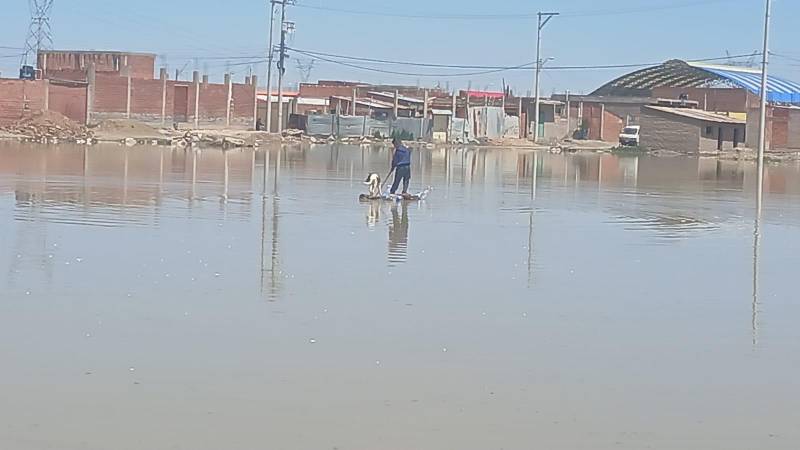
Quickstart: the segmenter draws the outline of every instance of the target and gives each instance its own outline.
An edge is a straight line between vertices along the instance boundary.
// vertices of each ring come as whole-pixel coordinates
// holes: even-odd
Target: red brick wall
[[[314,84],[309,84],[301,83],[300,86],[299,93],[300,97],[313,98],[328,98],[332,96],[338,96],[351,97],[353,92],[354,86],[322,86]]]
[[[202,121],[219,119],[224,123],[227,109],[226,106],[228,87],[224,84],[204,84],[200,83],[200,90],[199,115]],[[193,97],[195,86],[190,87],[190,103],[193,105]],[[189,109],[193,112],[193,106]]]
[[[150,116],[160,119],[162,108],[162,102],[163,82],[159,80],[132,79],[131,96],[131,114]]]
[[[49,85],[49,110],[56,111],[73,120],[81,124],[86,123],[86,111],[87,89],[86,85],[73,85],[59,84],[51,81]]]
[[[125,117],[127,96],[127,78],[114,75],[98,74],[96,80],[92,121],[97,122],[106,119]],[[163,81],[157,79],[149,80],[131,78],[131,119],[156,123],[161,123]],[[225,125],[228,88],[225,84],[204,84],[200,83],[199,120],[202,125]],[[255,85],[232,84],[232,125],[251,127],[253,121],[255,94]],[[176,85],[187,86],[186,82],[167,81],[165,123],[172,123],[174,119],[175,95]],[[190,123],[194,121],[195,87],[194,83],[188,83],[187,118]]]
[[[154,80],[155,68],[155,57],[152,55],[128,55],[128,65],[131,70],[131,76],[134,78],[147,79]]]
[[[42,80],[33,81],[29,81],[13,79],[0,79],[0,123],[9,123],[17,121],[27,112],[39,111],[44,109],[45,103],[46,82]]]
[[[250,121],[252,126],[255,103],[255,85],[233,84],[233,107],[232,118],[243,119]]]
[[[601,104],[593,103],[583,103],[583,121],[588,124],[588,130],[587,139],[592,140],[601,140],[608,142],[617,142],[621,131],[625,124],[625,120],[606,109],[603,116],[603,108]],[[600,128],[602,122],[603,128],[602,139],[601,138]],[[577,115],[577,109],[572,112]]]
[[[126,113],[127,91],[127,78],[120,77],[116,75],[97,74],[96,78],[94,102],[92,110],[97,113]]]
[[[141,55],[99,52],[66,52],[43,52],[38,55],[38,67],[45,68],[45,76],[49,78],[76,80],[85,80],[89,64],[94,63],[97,72],[119,74],[126,63],[130,67],[132,78],[153,79],[155,67],[155,55]]]

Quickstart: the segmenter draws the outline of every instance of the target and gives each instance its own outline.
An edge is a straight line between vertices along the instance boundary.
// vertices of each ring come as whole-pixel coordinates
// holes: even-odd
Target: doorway
[[[177,123],[183,123],[188,122],[188,109],[189,85],[176,85],[174,88],[173,111],[173,120]]]

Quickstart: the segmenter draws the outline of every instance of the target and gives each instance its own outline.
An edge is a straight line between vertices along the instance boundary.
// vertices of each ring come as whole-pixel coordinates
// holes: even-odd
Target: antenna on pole
[[[53,40],[52,31],[49,21],[49,16],[52,9],[54,0],[29,0],[29,6],[31,17],[28,34],[26,38],[25,47],[22,64],[24,66],[30,65],[38,60],[38,53],[42,50],[52,49],[53,45]]]

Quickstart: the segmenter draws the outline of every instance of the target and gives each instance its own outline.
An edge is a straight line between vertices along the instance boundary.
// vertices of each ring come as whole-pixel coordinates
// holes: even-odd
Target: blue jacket
[[[404,146],[401,145],[395,149],[392,162],[392,169],[400,166],[411,166],[411,151]]]

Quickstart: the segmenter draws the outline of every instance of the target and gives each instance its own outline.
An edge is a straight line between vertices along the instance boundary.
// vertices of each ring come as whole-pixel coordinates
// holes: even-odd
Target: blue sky
[[[673,58],[698,59],[752,53],[761,47],[764,0],[508,0],[491,2],[471,0],[297,0],[302,7],[288,8],[288,18],[296,23],[297,30],[290,41],[294,48],[344,55],[430,63],[509,66],[532,62],[535,58],[535,19],[528,16],[539,10],[552,10],[564,13],[545,27],[542,56],[555,58],[550,66],[633,64],[662,61]],[[154,52],[173,74],[176,68],[205,70],[218,80],[229,66],[238,78],[253,70],[264,80],[264,63],[236,65],[264,54],[267,44],[268,9],[266,0],[146,0],[128,1],[104,0],[56,0],[51,19],[56,49],[106,49]],[[512,71],[485,75],[424,77],[393,75],[366,71],[317,60],[311,75],[312,81],[320,78],[460,87],[499,89],[504,82],[523,93],[532,87],[533,71]],[[775,0],[771,51],[790,57],[774,58],[773,73],[800,81],[800,32],[793,18],[800,16],[800,2],[793,0]],[[631,69],[546,71],[541,82],[543,94],[562,91],[587,92]],[[0,47],[22,47],[29,20],[28,0],[4,0]],[[370,65],[394,71],[445,74],[475,71]],[[14,75],[20,62],[16,57],[0,58],[0,70],[5,76]],[[385,13],[394,17],[319,10],[314,7]],[[292,84],[300,79],[294,60],[288,62],[287,79]],[[20,50],[1,48],[0,56],[12,55]],[[438,18],[397,17],[435,14]],[[485,17],[455,19],[452,15]]]

